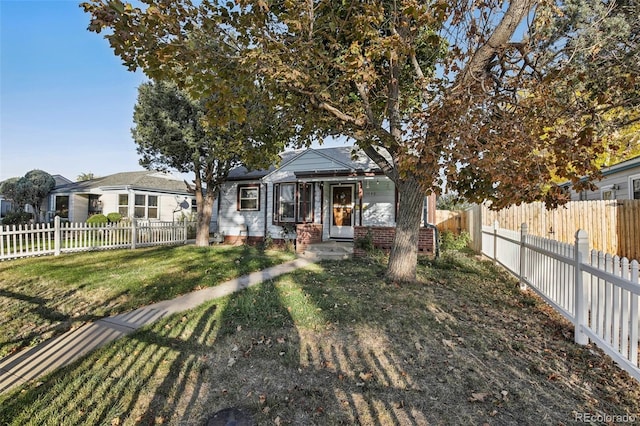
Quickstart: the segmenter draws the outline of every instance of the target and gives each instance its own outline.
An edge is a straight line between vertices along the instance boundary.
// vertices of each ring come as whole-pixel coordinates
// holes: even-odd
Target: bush
[[[108,213],[106,217],[109,223],[116,223],[121,221],[122,220],[122,216],[121,214],[116,212]]]
[[[33,217],[32,213],[24,212],[8,212],[2,220],[2,226],[11,225],[20,225],[27,224],[31,221]]]
[[[443,231],[440,235],[440,247],[442,251],[447,251],[452,250],[459,251],[467,248],[471,240],[469,232],[463,231],[458,235],[450,231]]]
[[[103,214],[95,214],[88,218],[89,219],[85,222],[88,224],[105,224],[109,222],[107,218],[108,217]]]

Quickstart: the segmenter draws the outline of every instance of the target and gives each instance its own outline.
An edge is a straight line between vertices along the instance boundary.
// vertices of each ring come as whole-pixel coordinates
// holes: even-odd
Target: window
[[[128,198],[128,194],[120,194],[118,198],[118,212],[123,218],[125,217],[129,217],[129,210],[128,203],[129,205]]]
[[[295,186],[294,182],[289,184],[278,184],[275,189],[276,189],[275,197],[276,203],[276,211],[274,217],[277,222],[295,222]]]
[[[91,194],[90,196],[89,194],[88,207],[88,212],[89,216],[93,215],[94,214],[102,213],[102,203],[100,200],[100,195],[95,194]]]
[[[138,194],[135,195],[134,216],[135,218],[139,218],[158,219],[158,196]]]
[[[237,204],[237,210],[246,211],[255,211],[259,210],[259,205],[260,189],[259,185],[251,184],[246,185],[238,185]]]
[[[191,211],[192,213],[196,213],[197,211],[197,202],[195,198],[192,198],[191,203]]]
[[[274,185],[274,223],[285,222],[300,223],[313,221],[314,199],[314,195],[313,184],[305,183],[283,183]]]
[[[640,175],[635,175],[630,177],[629,181],[630,195],[630,199],[640,199]]]
[[[56,215],[62,218],[68,219],[69,215],[69,196],[56,196],[55,201],[55,207]]]
[[[300,183],[298,187],[298,222],[313,222],[313,205],[314,197],[313,184],[304,183]]]

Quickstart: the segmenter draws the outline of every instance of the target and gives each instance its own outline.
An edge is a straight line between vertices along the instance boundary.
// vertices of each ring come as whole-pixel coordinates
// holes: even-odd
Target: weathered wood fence
[[[0,260],[12,259],[24,257],[48,255],[57,255],[68,252],[123,248],[134,248],[146,246],[186,243],[188,224],[175,222],[153,222],[133,219],[129,222],[122,222],[115,224],[64,223],[56,216],[53,223],[0,227]]]
[[[478,205],[464,211],[436,211],[436,224],[440,232],[447,230],[457,233],[467,230],[471,235],[474,247],[479,252],[481,248],[480,235],[482,226],[491,226],[497,221],[501,228],[518,231],[522,223],[526,223],[530,234],[572,244],[576,230],[583,229],[588,233],[590,248],[632,259],[640,259],[640,200],[604,200],[600,201],[575,201],[552,210],[547,210],[542,202],[514,206],[497,211],[490,210],[486,205]]]
[[[595,250],[589,251],[588,234],[582,229],[575,234],[573,245],[529,234],[527,225],[523,224],[520,231],[498,228],[497,223],[492,226],[482,226],[482,253],[499,263],[520,279],[521,286],[531,288],[560,313],[575,325],[575,342],[584,346],[591,340],[613,359],[634,378],[640,382],[640,369],[638,363],[640,288],[638,261],[611,255]]]

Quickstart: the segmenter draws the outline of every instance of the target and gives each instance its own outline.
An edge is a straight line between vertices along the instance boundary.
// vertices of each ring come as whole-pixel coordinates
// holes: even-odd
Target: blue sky
[[[131,134],[133,108],[137,97],[137,86],[146,79],[143,74],[129,72],[114,54],[102,36],[86,30],[89,18],[78,5],[79,1],[55,0],[0,0],[0,181],[13,176],[21,176],[30,170],[37,168],[75,180],[79,174],[91,172],[98,176],[124,171],[141,170]]]
[[[133,108],[137,98],[137,87],[147,79],[142,72],[130,73],[114,54],[103,36],[88,31],[89,16],[79,7],[80,0],[0,0],[0,182],[8,178],[22,176],[32,169],[41,169],[53,175],[60,174],[74,181],[82,173],[94,173],[97,177],[119,172],[140,170],[135,144],[131,136]],[[325,142],[324,146],[339,146],[345,144],[344,139]]]

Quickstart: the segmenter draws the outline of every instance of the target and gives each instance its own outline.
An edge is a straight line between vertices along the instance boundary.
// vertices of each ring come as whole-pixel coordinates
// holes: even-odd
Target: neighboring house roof
[[[352,146],[346,146],[342,147],[311,148],[289,151],[280,154],[281,160],[278,166],[272,166],[268,169],[264,170],[256,170],[250,171],[245,167],[238,167],[230,171],[228,180],[241,180],[260,179],[275,171],[286,167],[297,160],[306,155],[316,154],[334,163],[335,167],[335,171],[357,171],[370,172],[379,171],[378,165],[366,155],[363,151]],[[316,171],[310,169],[307,173],[311,174]]]
[[[637,168],[640,168],[640,156],[636,156],[627,160],[614,164],[610,166],[604,167],[601,170],[602,178],[613,174],[618,173]],[[568,181],[561,184],[560,186],[565,187],[570,187],[572,182]],[[581,179],[586,179],[586,176]]]
[[[141,190],[170,193],[189,194],[186,183],[182,180],[170,174],[161,172],[151,171],[140,171],[138,172],[122,172],[85,181],[66,183],[55,187],[53,192],[57,193],[70,192],[80,193],[87,192],[85,193],[100,191],[126,189]]]

